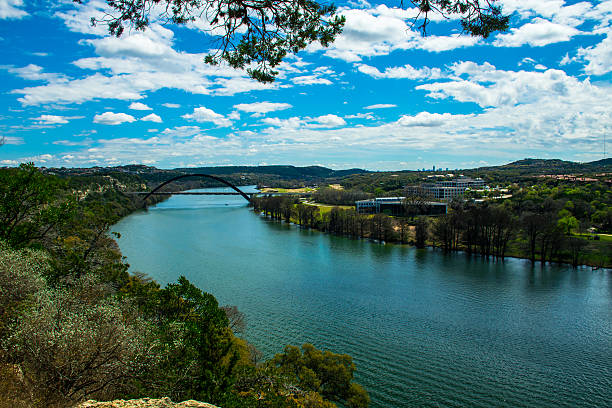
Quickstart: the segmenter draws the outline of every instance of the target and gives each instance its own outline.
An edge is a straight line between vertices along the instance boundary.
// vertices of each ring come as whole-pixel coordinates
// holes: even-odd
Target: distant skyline
[[[498,2],[511,17],[511,29],[485,40],[458,34],[456,21],[434,21],[430,35],[424,38],[410,28],[415,11],[399,9],[400,1],[370,2],[360,0],[335,3],[346,18],[345,30],[328,49],[314,45],[281,63],[278,81],[266,86],[249,79],[245,73],[224,66],[212,67],[202,62],[212,43],[201,20],[184,27],[154,23],[144,32],[128,32],[120,38],[109,37],[104,26],[91,27],[90,18],[106,10],[104,0],[85,1],[81,6],[69,0],[56,1],[0,0],[0,43],[4,52],[0,66],[0,139],[6,139],[0,150],[0,166],[12,166],[29,160],[46,167],[79,167],[142,164],[165,168],[229,165],[319,165],[337,169],[358,167],[373,170],[464,168],[503,164],[525,158],[553,158],[585,162],[604,158],[604,137],[609,141],[612,128],[612,1],[502,0]]]

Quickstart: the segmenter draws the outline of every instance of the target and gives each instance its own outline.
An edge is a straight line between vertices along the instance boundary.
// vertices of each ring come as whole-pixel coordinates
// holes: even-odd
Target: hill
[[[612,171],[612,158],[609,158],[591,162],[583,163],[559,160],[560,159],[538,159],[529,158],[520,160],[507,164],[498,166],[481,167],[473,170],[480,172],[507,172],[522,176],[528,175],[576,173],[607,172]]]
[[[298,167],[290,165],[273,165],[269,166],[232,166],[210,167],[188,168],[178,168],[174,170],[189,173],[201,173],[217,175],[244,174],[269,175],[278,176],[285,179],[300,179],[307,180],[346,176],[347,175],[368,173],[368,170],[358,169],[334,170],[320,166],[314,166]]]

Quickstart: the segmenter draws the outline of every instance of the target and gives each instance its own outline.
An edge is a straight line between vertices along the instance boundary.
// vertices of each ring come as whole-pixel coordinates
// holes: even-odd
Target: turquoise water
[[[533,268],[525,260],[509,259],[501,264],[459,254],[445,255],[440,252],[342,238],[267,220],[250,211],[241,197],[215,196],[174,196],[150,210],[127,217],[112,229],[123,234],[118,243],[132,270],[144,272],[164,285],[183,275],[199,287],[215,295],[221,304],[237,305],[247,316],[248,330],[245,337],[269,357],[288,344],[312,343],[317,347],[352,355],[358,367],[357,378],[370,392],[373,407],[612,407],[612,274],[608,271],[551,266]]]

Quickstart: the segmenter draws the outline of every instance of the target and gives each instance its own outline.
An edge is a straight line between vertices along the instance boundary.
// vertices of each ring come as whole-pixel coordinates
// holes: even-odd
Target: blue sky
[[[278,80],[269,86],[250,80],[245,73],[224,66],[212,67],[202,62],[211,45],[204,20],[182,27],[153,23],[146,32],[128,32],[119,39],[107,36],[105,26],[91,27],[90,18],[104,11],[105,1],[96,0],[77,5],[71,1],[0,0],[0,44],[3,50],[0,65],[0,135],[6,142],[0,149],[0,166],[12,166],[28,160],[42,166],[82,167],[142,163],[163,168],[196,166],[286,164],[388,170],[440,167],[461,168],[500,164],[528,157],[589,161],[603,158],[603,137],[612,138],[612,1],[500,0],[505,12],[512,15],[510,31],[483,40],[459,34],[457,20],[434,22],[426,39],[410,28],[414,11],[399,9],[400,1],[335,3],[347,20],[343,34],[327,50],[313,45],[282,63]]]

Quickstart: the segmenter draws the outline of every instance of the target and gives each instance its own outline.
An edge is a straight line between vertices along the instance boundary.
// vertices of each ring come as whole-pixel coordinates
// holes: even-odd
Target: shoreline
[[[287,224],[289,224],[301,228],[311,229],[321,233],[349,239],[360,240],[366,240],[373,244],[384,245],[394,245],[412,247],[416,249],[426,249],[424,248],[418,248],[414,245],[409,243],[403,243],[391,241],[387,242],[385,241],[381,242],[378,240],[367,237],[354,237],[321,230],[315,227],[306,227],[292,221]],[[530,261],[529,257],[517,256],[516,254],[506,255],[502,258],[500,258],[493,256],[487,257],[477,253],[469,253],[462,249],[455,251],[448,251],[447,253],[461,253],[465,256],[472,257],[477,257],[484,260],[497,262],[498,261],[504,262],[505,258],[521,259],[526,261]],[[600,266],[587,263],[581,263],[575,266],[578,267],[586,267],[591,268],[592,271],[600,270],[609,272],[612,271],[612,265],[608,266]],[[574,268],[569,262],[556,262],[546,261],[543,265],[540,259],[536,259],[532,264],[534,266],[539,263],[541,268],[547,265],[562,265]],[[281,219],[275,219],[260,212],[253,210],[258,216],[277,222],[284,223],[288,223]],[[430,248],[433,250],[440,250],[444,253],[446,253],[442,249],[434,244],[428,243],[425,248]]]
[[[380,245],[398,245],[414,247],[417,250],[416,246],[409,243],[403,243],[391,241],[382,243],[377,240],[365,237],[354,237],[321,230],[315,227],[305,227],[292,221],[288,223],[301,228],[308,228],[319,232],[349,239],[355,239],[366,240],[372,243],[376,243]],[[499,261],[503,262],[505,258],[523,259],[529,261],[531,260],[527,257],[521,256],[512,253],[500,259],[493,256],[488,257],[475,253],[469,253],[462,249],[455,251],[451,251],[448,253],[463,253],[464,256],[475,256],[490,261]],[[169,199],[172,195],[164,195],[154,202],[147,203],[142,207],[130,210],[119,218],[121,219],[139,211],[148,211],[149,207],[154,206]],[[590,267],[592,271],[600,270],[607,271],[612,271],[612,265],[605,265],[601,266],[590,263],[581,263],[575,267]],[[568,262],[555,262],[547,261],[543,265],[540,260],[536,259],[533,265],[540,264],[540,268],[546,265],[564,265],[570,267],[574,267]],[[262,212],[255,211],[249,202],[246,207],[260,216],[277,222],[286,223],[284,220],[277,220],[272,217],[266,215]],[[436,250],[441,248],[429,242],[426,247]],[[183,192],[188,190],[179,190]]]

